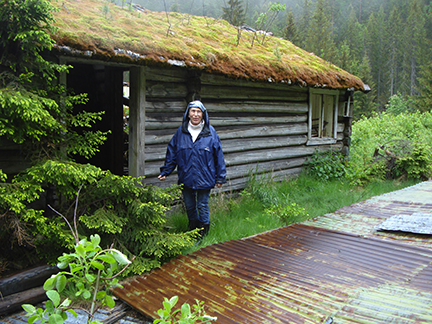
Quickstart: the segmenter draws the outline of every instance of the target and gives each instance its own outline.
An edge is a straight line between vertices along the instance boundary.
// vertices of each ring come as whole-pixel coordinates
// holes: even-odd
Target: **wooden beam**
[[[136,177],[145,176],[145,114],[146,96],[145,71],[144,67],[135,67],[130,70],[130,96],[129,119],[129,162],[128,160],[129,175]]]

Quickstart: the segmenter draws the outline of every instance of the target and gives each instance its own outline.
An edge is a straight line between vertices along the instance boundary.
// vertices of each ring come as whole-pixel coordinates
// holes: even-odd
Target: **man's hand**
[[[159,175],[158,178],[160,181],[164,181],[166,178],[166,176]]]

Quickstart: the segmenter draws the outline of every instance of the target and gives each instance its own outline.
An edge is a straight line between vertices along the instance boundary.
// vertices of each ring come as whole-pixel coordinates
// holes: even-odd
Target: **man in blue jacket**
[[[208,113],[202,102],[197,100],[189,103],[185,112],[182,124],[178,129],[168,144],[165,163],[158,177],[162,181],[177,168],[178,174],[178,183],[183,185],[182,192],[189,222],[189,231],[198,228],[203,228],[200,232],[202,236],[207,234],[210,226],[209,201],[210,190],[215,186],[219,187],[226,182],[226,169],[220,139],[215,130],[209,123]]]

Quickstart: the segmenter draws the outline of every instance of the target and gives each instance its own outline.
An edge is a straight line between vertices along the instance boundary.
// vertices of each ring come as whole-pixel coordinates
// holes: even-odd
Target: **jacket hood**
[[[203,136],[209,136],[210,134],[210,127],[208,114],[206,109],[202,103],[201,101],[197,100],[189,103],[184,114],[181,128],[184,133],[188,133],[188,126],[190,118],[189,119],[188,113],[190,108],[192,107],[196,107],[200,109],[203,113],[204,126],[202,131],[198,137]]]
[[[197,100],[190,102],[187,107],[183,117],[183,123],[187,121],[188,122],[189,122],[189,118],[188,113],[190,108],[192,107],[196,107],[200,109],[203,113],[203,119],[205,123],[205,125],[209,125],[209,120],[207,111],[205,107],[202,103],[201,101]]]

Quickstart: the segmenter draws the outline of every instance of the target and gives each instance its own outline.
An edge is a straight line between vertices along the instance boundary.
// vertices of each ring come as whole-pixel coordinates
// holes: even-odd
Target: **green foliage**
[[[223,13],[222,18],[226,20],[231,24],[235,26],[241,26],[244,22],[246,19],[245,13],[242,0],[228,0],[227,5],[227,7],[222,7]]]
[[[413,101],[409,97],[405,97],[399,94],[394,95],[389,98],[389,103],[385,105],[386,111],[387,113],[395,115],[398,115],[402,113],[406,113],[413,112],[414,110],[412,106],[413,106]]]
[[[380,179],[404,177],[418,179],[428,179],[432,175],[429,166],[432,154],[432,115],[429,111],[424,113],[416,112],[414,113],[401,113],[396,115],[385,113],[369,118],[364,118],[353,124],[353,128],[348,174],[348,178],[359,183]]]
[[[280,221],[286,225],[288,225],[300,220],[304,220],[309,218],[309,215],[305,209],[294,202],[284,206],[282,205],[274,205],[264,211],[270,217],[277,217]]]
[[[178,301],[178,296],[174,296],[170,299],[165,297],[163,303],[163,308],[159,309],[157,313],[160,318],[153,321],[153,323],[168,324],[184,324],[207,323],[212,322],[217,320],[217,317],[212,317],[206,314],[203,306],[204,302],[199,300],[195,299],[196,304],[193,306],[193,311],[188,303],[183,304],[180,309],[174,309],[174,308]]]
[[[65,154],[78,154],[88,158],[92,156],[98,151],[97,147],[106,139],[107,132],[94,132],[89,129],[101,118],[102,113],[92,113],[84,112],[74,116],[72,112],[74,105],[87,102],[86,95],[70,95],[64,87],[59,84],[57,79],[60,73],[66,73],[70,67],[48,61],[42,56],[43,52],[51,49],[53,44],[50,34],[56,30],[52,25],[54,8],[48,0],[30,0],[26,1],[8,0],[0,5],[0,33],[1,37],[0,46],[0,116],[0,137],[23,145],[24,149],[33,153],[32,158],[36,160],[51,158],[64,158]]]
[[[77,229],[73,230],[71,229],[74,237],[77,242],[72,253],[65,253],[59,258],[57,266],[61,269],[69,268],[69,271],[62,271],[54,275],[45,281],[43,288],[45,289],[48,300],[45,305],[45,309],[37,308],[29,304],[22,305],[28,318],[28,323],[33,323],[38,320],[41,323],[55,323],[62,324],[67,318],[67,312],[70,312],[75,318],[77,316],[76,312],[70,308],[71,301],[67,298],[62,301],[61,295],[68,285],[73,285],[76,291],[76,295],[91,302],[91,307],[88,313],[88,318],[87,323],[96,324],[101,322],[92,319],[98,308],[106,306],[113,308],[115,303],[110,293],[110,289],[120,286],[116,277],[131,263],[124,254],[117,250],[112,248],[104,249],[100,248],[101,239],[97,234],[90,237],[90,242],[86,237],[79,241]]]
[[[184,248],[194,244],[194,234],[189,232],[173,234],[165,231],[166,220],[165,213],[179,196],[180,190],[177,186],[166,189],[143,185],[140,178],[115,175],[91,165],[84,165],[72,162],[56,161],[51,160],[29,169],[24,173],[14,178],[12,184],[1,186],[0,214],[5,214],[11,219],[18,219],[23,232],[31,239],[31,244],[36,245],[39,255],[45,260],[54,260],[63,250],[73,248],[73,239],[65,228],[63,220],[58,214],[48,213],[45,206],[33,207],[29,203],[38,199],[49,190],[52,190],[57,198],[52,207],[71,221],[76,212],[78,216],[78,227],[81,233],[87,235],[99,233],[105,246],[117,241],[122,251],[130,257],[136,255],[136,262],[123,274],[141,273],[152,269],[168,259],[179,254]],[[2,228],[3,240],[9,240],[13,235],[13,229]],[[75,206],[75,195],[80,190],[79,204]],[[1,249],[9,249],[8,244]]]
[[[308,159],[306,171],[309,175],[318,179],[324,181],[335,179],[339,179],[345,177],[346,173],[346,157],[342,153],[329,150],[330,151],[323,152],[315,151],[312,156]]]

